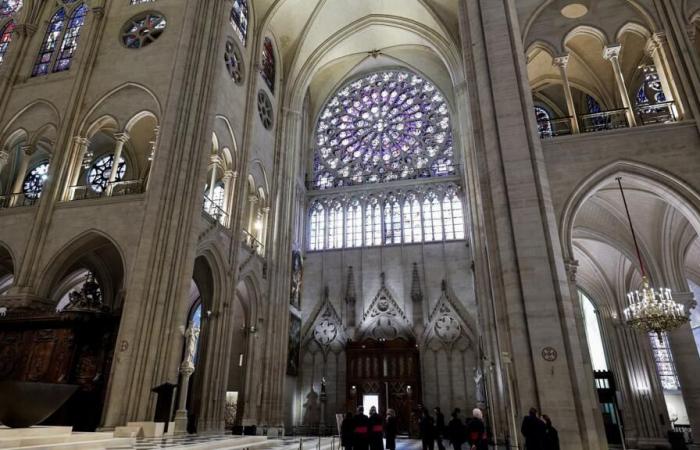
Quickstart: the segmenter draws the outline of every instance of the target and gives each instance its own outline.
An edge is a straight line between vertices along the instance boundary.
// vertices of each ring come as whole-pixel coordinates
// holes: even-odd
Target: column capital
[[[214,165],[218,165],[220,163],[221,159],[219,155],[215,153],[214,153],[210,155],[210,166]]]
[[[127,142],[130,138],[129,134],[125,130],[114,134],[114,139],[119,143],[123,144]]]
[[[27,156],[31,156],[35,153],[36,149],[37,148],[33,145],[29,144],[22,144],[20,148],[21,152]]]
[[[256,204],[259,200],[257,196],[253,194],[250,194],[248,197],[249,202],[252,204]]]
[[[621,44],[612,44],[605,47],[604,46],[603,53],[603,58],[607,60],[609,60],[618,59],[622,48]]]
[[[224,182],[225,183],[229,182],[233,179],[237,177],[237,173],[234,171],[229,169],[229,170],[224,171],[224,173],[222,179]]]
[[[74,136],[73,138],[73,142],[77,145],[82,146],[80,147],[85,147],[89,146],[90,142],[88,138],[80,136]]]
[[[104,17],[105,13],[105,8],[102,6],[96,6],[91,8],[92,13],[94,14],[97,19],[101,19]]]
[[[20,37],[25,38],[31,38],[35,34],[38,29],[38,26],[34,24],[21,23],[16,25],[14,32]]]
[[[570,282],[576,283],[576,275],[579,264],[578,260],[572,258],[568,258],[564,260],[564,262],[566,271]]]
[[[566,55],[561,55],[553,58],[553,66],[564,69],[568,68],[567,67],[569,62],[570,56],[569,54],[564,54]]]
[[[695,43],[697,35],[697,28],[693,25],[692,25],[688,27],[687,32],[688,37],[691,43]]]
[[[674,292],[672,293],[674,301],[684,306],[687,314],[688,313],[697,306],[697,302],[695,296],[693,292]]]

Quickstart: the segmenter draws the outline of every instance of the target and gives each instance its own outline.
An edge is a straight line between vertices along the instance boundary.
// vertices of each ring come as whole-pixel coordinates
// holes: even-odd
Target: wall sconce
[[[256,334],[258,330],[256,326],[253,325],[249,326],[245,326],[245,325],[241,327],[241,331],[246,335],[251,334],[251,335]]]
[[[357,393],[357,389],[355,385],[352,385],[350,389],[350,393],[351,397],[355,397]]]
[[[410,385],[409,384],[406,388],[406,392],[409,397],[412,395],[412,386]]]

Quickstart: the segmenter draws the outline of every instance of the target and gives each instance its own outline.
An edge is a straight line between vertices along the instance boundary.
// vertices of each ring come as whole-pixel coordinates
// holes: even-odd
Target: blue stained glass
[[[276,66],[272,42],[269,38],[265,38],[262,53],[262,66],[261,75],[273,95],[274,93],[276,70]]]
[[[321,112],[316,129],[316,154],[314,160],[314,182],[316,190],[367,183],[377,183],[398,180],[455,175],[453,140],[449,110],[445,98],[432,83],[413,73],[402,71],[384,71],[371,74],[347,84],[337,91]]]
[[[201,331],[202,302],[199,302],[193,311],[190,318],[188,325]],[[196,366],[198,358],[199,350],[199,337],[197,337],[195,348],[195,353],[193,356],[193,361]]]
[[[234,0],[230,16],[230,22],[244,47],[246,45],[248,26],[248,5],[247,0]]]
[[[41,48],[32,72],[32,77],[47,74],[49,73],[49,68],[52,57],[57,45],[58,40],[65,25],[65,10],[61,7],[54,15],[51,20],[47,29],[45,37]]]
[[[0,65],[4,61],[5,55],[11,42],[12,38],[12,34],[15,29],[15,25],[14,21],[9,21],[5,26],[0,32]]]
[[[0,0],[0,18],[5,17],[12,15],[22,8],[23,4],[23,0]]]
[[[54,68],[54,72],[64,71],[69,69],[74,53],[77,49],[79,35],[84,24],[88,9],[86,5],[83,4],[75,10],[68,24]]]
[[[44,162],[32,169],[27,175],[23,183],[22,190],[25,197],[29,199],[38,199],[40,196],[44,185],[48,177],[49,166],[49,162]]]

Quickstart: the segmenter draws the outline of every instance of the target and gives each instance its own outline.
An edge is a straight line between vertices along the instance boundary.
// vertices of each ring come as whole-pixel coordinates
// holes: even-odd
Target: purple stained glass
[[[68,23],[68,26],[64,35],[58,56],[53,71],[57,72],[69,70],[73,55],[77,48],[80,32],[84,24],[88,9],[86,5],[82,3],[73,13]]]
[[[334,95],[321,112],[316,129],[316,154],[314,160],[314,178],[316,190],[367,183],[379,183],[397,180],[454,175],[455,171],[453,162],[454,152],[449,108],[444,97],[432,83],[415,74],[402,71],[384,71],[371,74],[347,84]]]
[[[22,8],[23,4],[23,0],[0,0],[0,18],[5,17],[12,15]]]
[[[49,73],[49,67],[53,54],[56,49],[58,40],[65,25],[65,10],[61,7],[54,15],[49,23],[43,43],[32,72],[32,76],[44,75]]]
[[[4,61],[5,55],[12,40],[12,34],[15,29],[15,25],[14,21],[9,21],[4,28],[0,30],[0,65]]]

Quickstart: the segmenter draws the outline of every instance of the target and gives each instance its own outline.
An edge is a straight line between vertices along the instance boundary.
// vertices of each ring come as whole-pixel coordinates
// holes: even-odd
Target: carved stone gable
[[[326,295],[313,321],[312,325],[308,328],[304,338],[304,345],[310,352],[321,350],[324,354],[331,350],[336,351],[340,351],[345,347],[346,337],[344,326],[342,320]]]
[[[465,349],[471,346],[471,341],[468,327],[450,298],[445,284],[443,283],[442,294],[431,314],[426,328],[424,334],[424,341],[426,345],[435,349],[440,348],[452,349],[453,348]]]
[[[398,339],[403,339],[410,340],[413,336],[411,325],[404,312],[399,306],[387,288],[383,284],[374,299],[364,314],[361,322],[359,335],[361,339],[389,340]]]

